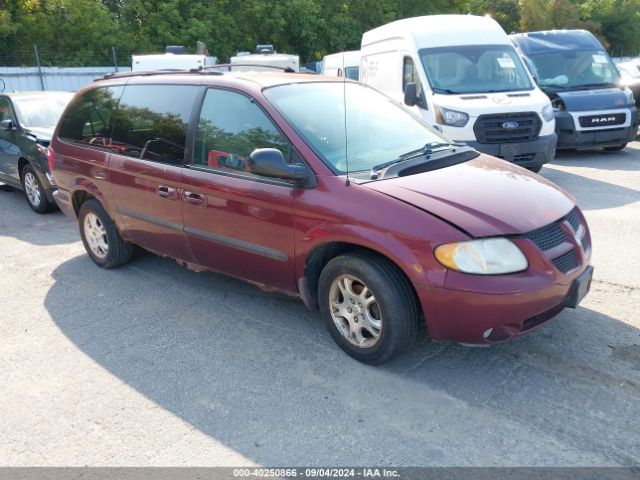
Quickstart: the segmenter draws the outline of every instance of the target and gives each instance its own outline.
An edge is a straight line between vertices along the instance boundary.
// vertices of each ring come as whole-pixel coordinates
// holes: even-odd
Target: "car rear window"
[[[112,116],[123,90],[123,86],[101,87],[86,92],[73,100],[60,121],[58,136],[63,140],[74,143],[78,143],[96,148],[105,148],[110,149],[111,139]]]

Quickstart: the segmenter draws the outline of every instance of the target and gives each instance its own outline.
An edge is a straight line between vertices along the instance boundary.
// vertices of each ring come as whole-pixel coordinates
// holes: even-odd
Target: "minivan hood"
[[[35,136],[38,140],[46,142],[50,142],[54,131],[55,127],[29,127],[25,129],[30,134]]]
[[[599,110],[618,109],[630,106],[623,90],[616,88],[605,88],[607,89],[583,90],[554,92],[564,103],[568,111],[590,111]]]
[[[418,174],[365,183],[364,186],[398,199],[450,222],[475,237],[479,237],[526,233],[551,223],[566,215],[575,205],[574,200],[559,187],[543,178],[507,162],[486,155],[482,155],[470,161],[441,169]]]

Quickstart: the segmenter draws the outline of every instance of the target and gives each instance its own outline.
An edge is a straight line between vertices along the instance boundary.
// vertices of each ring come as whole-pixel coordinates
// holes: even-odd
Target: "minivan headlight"
[[[443,125],[458,127],[464,127],[468,123],[469,119],[469,115],[466,113],[458,111],[448,109],[434,105],[435,113],[435,118],[437,123]]]
[[[545,122],[550,122],[554,117],[554,111],[552,106],[549,102],[542,110],[542,117]]]
[[[437,260],[445,267],[465,273],[487,275],[513,273],[526,270],[528,266],[527,259],[519,248],[507,238],[488,238],[440,245],[435,249],[434,254]]]

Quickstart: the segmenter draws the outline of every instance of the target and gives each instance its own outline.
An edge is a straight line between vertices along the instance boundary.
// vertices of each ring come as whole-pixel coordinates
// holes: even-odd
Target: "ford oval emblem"
[[[503,123],[502,124],[502,128],[507,129],[514,129],[518,128],[519,125],[518,122],[514,121],[507,121]]]

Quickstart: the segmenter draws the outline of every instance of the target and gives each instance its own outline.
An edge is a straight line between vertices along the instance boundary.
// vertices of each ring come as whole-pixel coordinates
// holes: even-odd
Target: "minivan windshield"
[[[19,97],[14,100],[15,107],[19,122],[22,126],[34,128],[43,127],[55,127],[60,117],[73,95],[72,93],[61,93],[48,96]]]
[[[335,172],[340,174],[371,169],[379,164],[391,161],[411,151],[422,148],[428,143],[449,143],[442,136],[417,117],[389,98],[369,87],[353,82],[310,82],[270,87],[263,92],[267,98],[313,151]],[[345,117],[346,121],[346,139],[345,134]]]
[[[597,49],[596,50],[568,51],[556,50],[528,55],[529,60],[534,66],[539,85],[545,89],[556,90],[579,88],[601,87],[613,86],[619,78],[619,74],[605,51]]]
[[[452,94],[483,93],[532,90],[533,86],[521,60],[514,48],[508,45],[470,45],[420,49],[419,54],[430,84],[434,93]]]

